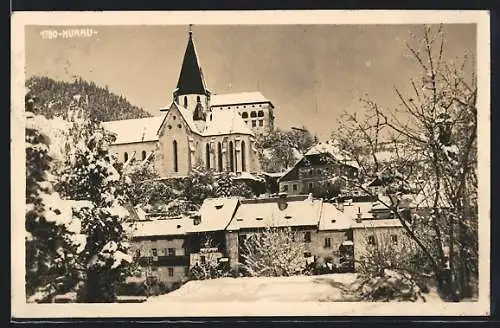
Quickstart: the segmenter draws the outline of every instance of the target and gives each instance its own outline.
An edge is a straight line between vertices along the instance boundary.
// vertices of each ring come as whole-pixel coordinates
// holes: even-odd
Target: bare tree
[[[467,56],[460,67],[450,66],[444,58],[445,35],[441,26],[436,30],[426,26],[421,38],[412,36],[412,41],[406,46],[422,71],[421,79],[409,81],[411,94],[405,95],[400,89],[393,87],[401,106],[391,109],[385,109],[371,100],[362,100],[367,109],[364,118],[350,113],[343,116],[340,129],[334,136],[344,150],[349,151],[361,168],[359,176],[353,182],[365,192],[371,193],[362,186],[369,178],[380,177],[390,196],[389,200],[377,199],[388,207],[401,222],[408,235],[414,240],[426,256],[438,279],[440,290],[451,299],[457,301],[462,297],[470,297],[478,276],[477,219],[477,116],[476,99],[477,91],[475,69],[467,76]],[[410,218],[402,211],[403,194],[412,194],[411,200],[420,210]]]

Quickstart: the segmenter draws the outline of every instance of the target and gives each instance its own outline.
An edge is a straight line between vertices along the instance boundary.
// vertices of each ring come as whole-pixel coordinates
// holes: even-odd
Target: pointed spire
[[[177,85],[177,95],[192,94],[207,94],[207,90],[204,79],[202,71],[199,63],[194,44],[192,34],[192,24],[190,24],[188,34],[189,35],[188,42],[184,56],[182,66]]]

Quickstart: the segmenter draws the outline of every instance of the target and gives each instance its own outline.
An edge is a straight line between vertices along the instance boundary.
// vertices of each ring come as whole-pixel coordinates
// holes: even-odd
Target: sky
[[[211,25],[194,25],[192,29],[195,44],[208,88],[214,93],[243,92],[259,91],[275,105],[275,125],[286,130],[293,126],[304,126],[323,140],[329,137],[342,113],[364,111],[359,98],[368,97],[387,109],[399,105],[393,86],[408,91],[410,78],[417,78],[422,74],[406,47],[406,43],[416,41],[423,30],[421,25]],[[46,76],[58,80],[71,80],[75,75],[109,88],[111,92],[124,96],[132,103],[155,115],[160,114],[159,108],[172,102],[172,92],[176,85],[188,37],[188,26],[92,26],[93,35],[48,39],[40,32],[49,30],[64,31],[66,27],[28,26],[25,34],[26,76]],[[476,51],[476,27],[472,24],[443,25],[446,36],[445,56],[447,60],[458,62],[465,53],[474,58]],[[409,35],[416,35],[417,39],[411,39]]]

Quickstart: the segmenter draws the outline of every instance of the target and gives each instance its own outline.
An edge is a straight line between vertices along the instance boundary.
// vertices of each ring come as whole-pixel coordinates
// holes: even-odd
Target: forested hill
[[[90,117],[98,121],[108,121],[147,117],[152,115],[140,108],[129,103],[127,99],[112,93],[105,87],[101,87],[92,82],[88,82],[79,78],[74,80],[73,82],[57,81],[47,77],[31,77],[26,82],[26,86],[29,90],[30,95],[35,97],[38,109],[38,113],[50,118],[54,116],[65,116],[70,108],[80,107],[87,111]]]

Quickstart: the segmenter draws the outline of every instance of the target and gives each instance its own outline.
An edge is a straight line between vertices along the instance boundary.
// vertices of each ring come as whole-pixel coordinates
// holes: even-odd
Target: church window
[[[174,120],[176,120],[176,116],[174,114],[172,118]]]
[[[183,127],[181,126],[183,125],[179,124],[177,125],[179,129]]]
[[[174,160],[173,164],[174,172],[178,172],[178,147],[177,142],[175,139],[173,142],[173,160]]]
[[[256,120],[252,120],[252,127],[256,127],[257,123],[256,125]]]
[[[262,128],[264,121],[263,120],[259,120],[259,126],[261,126]]]
[[[247,126],[248,125],[248,121],[245,120],[244,122]]]
[[[230,171],[233,172],[234,172],[234,150],[233,143],[231,140],[229,143],[229,157]]]
[[[168,125],[168,129],[171,129],[173,127],[170,125]]]
[[[209,169],[210,169],[210,145],[208,142],[206,145],[206,168]]]
[[[126,151],[124,154],[124,162],[127,162],[128,160],[128,154]]]
[[[248,113],[247,112],[243,112],[242,114],[242,118],[246,119],[247,117],[248,119]]]
[[[251,118],[255,118],[257,115],[255,111],[252,111],[250,115]]]
[[[264,111],[260,110],[258,112],[258,117],[264,117]]]
[[[241,164],[243,173],[245,170],[246,172],[246,160],[245,156],[246,156],[245,142],[243,140],[241,143]]]
[[[146,151],[142,151],[142,160],[145,160],[146,158]]]
[[[220,141],[217,146],[218,162],[218,171],[222,172],[223,168],[222,151],[222,147]]]
[[[196,98],[198,103],[201,101],[200,98],[200,96],[196,96],[198,97]]]
[[[187,108],[188,104],[187,96],[184,96],[184,107]]]

